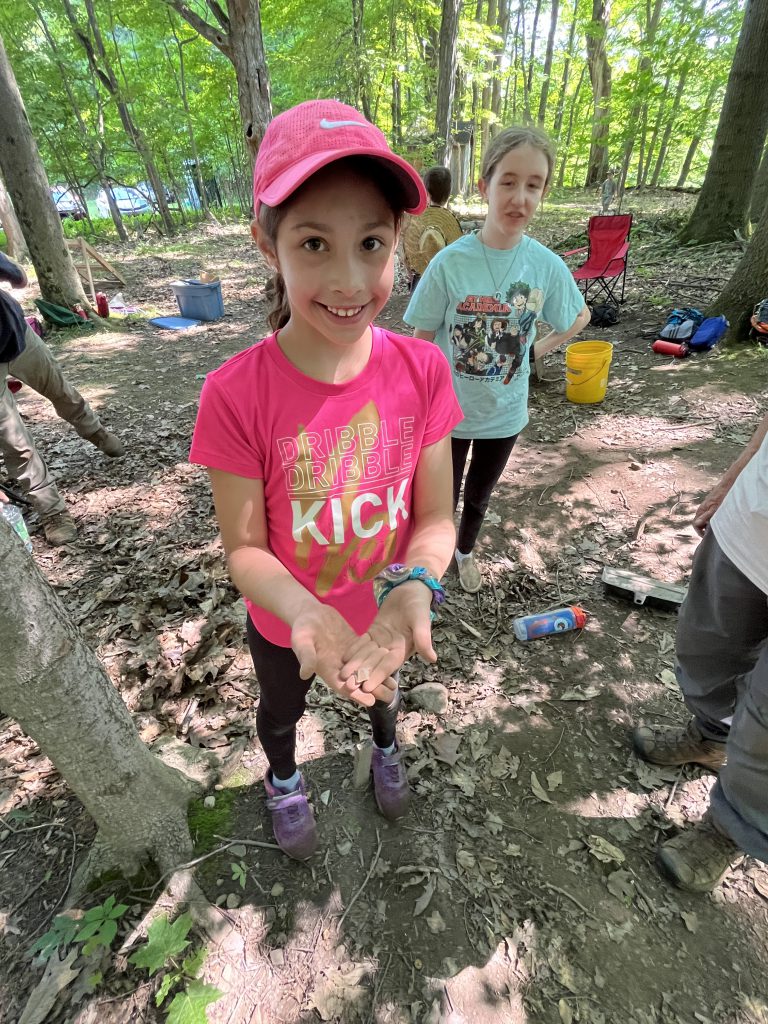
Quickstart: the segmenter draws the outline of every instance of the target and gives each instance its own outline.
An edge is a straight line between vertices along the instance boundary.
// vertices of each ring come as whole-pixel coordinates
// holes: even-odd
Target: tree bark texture
[[[610,18],[611,0],[592,0],[592,18],[588,26],[586,35],[587,61],[593,92],[593,121],[590,151],[585,184],[587,188],[603,181],[609,165],[608,147],[610,128],[610,111],[612,80],[606,47],[606,37]]]
[[[436,137],[436,159],[438,163],[447,166],[450,154],[450,140],[457,60],[457,46],[459,15],[461,7],[460,0],[442,0],[442,9],[439,39],[439,57],[435,131]]]
[[[768,36],[768,3],[764,0],[748,0],[705,179],[691,218],[680,233],[681,241],[704,243],[732,239],[736,231],[745,237],[748,232],[750,204],[753,186],[758,170],[768,127],[768,60],[765,53]]]
[[[751,222],[758,222],[768,203],[768,144],[764,151],[760,166],[756,178],[751,199],[750,218]]]
[[[43,297],[52,302],[69,307],[79,303],[84,309],[92,310],[64,240],[60,219],[50,195],[49,184],[3,42],[0,37],[0,169],[34,265]]]
[[[743,257],[737,265],[732,276],[718,297],[707,311],[707,315],[725,315],[730,325],[726,340],[742,340],[747,337],[750,327],[750,319],[754,306],[768,295],[768,204],[764,209]]]
[[[9,196],[1,178],[0,181],[0,218],[6,238],[7,255],[15,261],[19,262],[28,257],[28,252],[25,239]]]
[[[237,81],[238,100],[243,131],[252,165],[267,126],[272,117],[270,86],[263,41],[259,0],[228,0],[225,11],[216,0],[211,0],[207,5],[215,19],[215,24],[208,23],[182,0],[169,0],[176,11],[209,42],[216,46],[232,63]]]
[[[187,858],[191,848],[186,811],[193,790],[190,783],[178,772],[160,762],[140,740],[128,712],[97,659],[67,615],[57,597],[10,526],[0,518],[0,559],[5,580],[0,590],[0,648],[3,652],[3,670],[0,674],[0,706],[38,743],[97,823],[100,840],[117,866],[130,875],[148,858],[166,870]]]

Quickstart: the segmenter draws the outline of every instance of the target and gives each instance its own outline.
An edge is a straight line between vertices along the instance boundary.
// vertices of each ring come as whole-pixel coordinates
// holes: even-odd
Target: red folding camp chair
[[[573,271],[574,278],[583,289],[585,302],[604,294],[607,302],[623,303],[632,217],[631,213],[607,216],[592,216],[588,225],[588,246],[562,253],[563,258],[588,251],[587,261]],[[617,299],[616,294],[620,278],[621,296]]]

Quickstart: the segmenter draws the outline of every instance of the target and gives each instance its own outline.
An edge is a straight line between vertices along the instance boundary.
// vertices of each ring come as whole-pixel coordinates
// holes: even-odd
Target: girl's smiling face
[[[545,153],[527,143],[516,147],[505,154],[494,167],[489,180],[481,179],[478,184],[481,193],[488,203],[488,214],[483,231],[483,242],[493,248],[509,248],[518,243],[546,192],[549,167]]]
[[[291,312],[290,320],[283,331],[301,342],[348,348],[365,336],[369,326],[390,297],[394,276],[394,255],[397,233],[394,214],[379,188],[368,178],[351,169],[331,164],[312,177],[290,202],[280,222],[274,247],[258,238],[267,258],[282,274]]]

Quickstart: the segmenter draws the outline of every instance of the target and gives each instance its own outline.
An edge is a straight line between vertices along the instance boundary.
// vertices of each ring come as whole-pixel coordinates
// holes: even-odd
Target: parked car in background
[[[118,209],[123,216],[147,213],[152,213],[152,204],[135,188],[123,186],[115,186],[112,190]],[[109,205],[106,192],[103,188],[98,194],[96,200],[96,208],[101,217],[110,217]]]
[[[157,196],[150,182],[138,182],[135,189],[144,197],[145,197],[156,210],[158,208]],[[169,205],[173,205],[176,201],[175,195],[167,186],[163,185],[164,192],[166,201]]]
[[[80,220],[86,218],[86,212],[80,199],[73,191],[66,186],[60,185],[51,186],[50,192],[58,213],[62,220],[69,217],[75,220]]]

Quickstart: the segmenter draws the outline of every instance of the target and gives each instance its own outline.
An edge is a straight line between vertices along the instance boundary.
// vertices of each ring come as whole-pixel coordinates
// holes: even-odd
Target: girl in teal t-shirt
[[[544,133],[534,128],[512,127],[495,136],[486,153],[478,186],[489,207],[483,229],[461,238],[437,254],[426,269],[403,317],[417,337],[437,342],[451,364],[454,387],[465,417],[452,436],[454,508],[458,502],[468,456],[469,465],[464,483],[464,503],[457,541],[456,558],[462,587],[469,593],[479,591],[483,582],[473,552],[491,496],[519,434],[528,421],[529,351],[535,339],[538,318],[550,324],[554,331],[537,343],[536,356],[542,356],[575,336],[589,323],[590,314],[570,271],[558,256],[524,233],[551,182],[554,160],[554,146]]]

